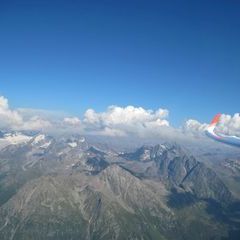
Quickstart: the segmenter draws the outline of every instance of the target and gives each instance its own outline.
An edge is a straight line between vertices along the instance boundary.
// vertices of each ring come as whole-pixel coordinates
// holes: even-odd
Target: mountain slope
[[[209,239],[238,239],[239,219],[237,204],[230,191],[215,172],[204,164],[200,162],[180,147],[176,145],[165,144],[153,146],[144,146],[132,153],[117,153],[109,149],[104,151],[88,143],[82,138],[76,136],[69,138],[55,139],[51,137],[38,135],[29,142],[17,145],[11,145],[0,151],[0,201],[0,239],[6,240],[47,239],[81,239],[85,240],[100,239],[104,240],[113,239],[154,239],[174,240]]]

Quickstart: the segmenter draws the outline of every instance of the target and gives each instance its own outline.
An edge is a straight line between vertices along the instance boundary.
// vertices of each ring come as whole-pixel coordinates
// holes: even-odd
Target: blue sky
[[[108,105],[125,106],[129,105],[140,106],[148,109],[167,108],[170,112],[170,122],[175,125],[179,125],[188,118],[192,118],[208,122],[215,113],[220,112],[231,114],[239,111],[240,67],[240,3],[236,1],[147,1],[140,0],[102,1],[22,1],[1,1],[0,6],[0,95],[7,97],[12,107],[20,107],[62,110],[75,115],[81,115],[88,108],[93,108],[97,111],[104,111]]]

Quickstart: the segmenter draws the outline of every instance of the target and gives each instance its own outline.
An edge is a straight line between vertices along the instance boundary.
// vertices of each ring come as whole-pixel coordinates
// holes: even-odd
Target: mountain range
[[[0,151],[0,239],[4,240],[83,239],[90,240],[127,239],[136,240],[155,239],[172,240],[240,239],[240,190],[238,186],[240,177],[240,161],[238,157],[228,157],[214,164],[208,164],[214,156],[209,153],[204,153],[202,158],[193,154],[183,146],[175,143],[164,143],[152,145],[144,145],[130,151],[120,151],[105,145],[93,143],[82,136],[76,135],[65,137],[55,137],[42,134],[8,133],[2,133],[0,137],[4,143]]]

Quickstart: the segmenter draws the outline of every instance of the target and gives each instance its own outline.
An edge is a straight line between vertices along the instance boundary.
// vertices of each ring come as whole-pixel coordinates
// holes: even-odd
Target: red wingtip
[[[221,115],[221,113],[220,113],[216,115],[211,122],[210,126],[211,125],[215,125],[219,122]]]

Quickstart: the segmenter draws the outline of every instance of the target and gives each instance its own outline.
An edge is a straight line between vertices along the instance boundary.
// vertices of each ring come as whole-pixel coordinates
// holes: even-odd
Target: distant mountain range
[[[180,145],[167,143],[152,145],[145,145],[130,152],[116,150],[106,145],[93,143],[78,135],[58,138],[42,134],[12,133],[1,133],[0,137],[2,145],[0,152],[0,240],[7,240],[54,240],[78,239],[95,240],[123,239],[140,240],[175,240],[240,239],[240,189],[238,185],[240,177],[240,156],[235,158],[226,158],[215,167],[205,160],[215,156],[204,154],[204,159],[195,158],[190,152]]]

